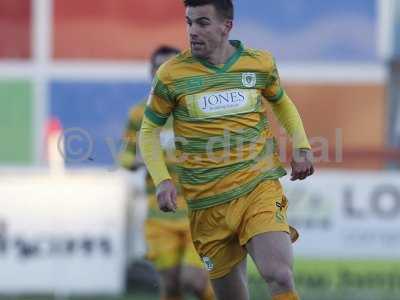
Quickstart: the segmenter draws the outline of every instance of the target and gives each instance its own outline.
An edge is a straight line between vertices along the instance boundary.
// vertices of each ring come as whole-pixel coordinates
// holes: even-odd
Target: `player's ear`
[[[224,34],[227,34],[225,35],[229,34],[229,33],[232,29],[233,25],[233,21],[228,19],[227,18],[224,22]]]

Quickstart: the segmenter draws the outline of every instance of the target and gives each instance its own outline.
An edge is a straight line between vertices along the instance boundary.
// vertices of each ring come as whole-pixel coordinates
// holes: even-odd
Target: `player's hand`
[[[173,180],[167,179],[158,184],[157,188],[156,189],[156,195],[159,207],[161,211],[168,212],[175,212],[177,208],[177,191],[172,181]]]
[[[307,149],[296,149],[291,164],[292,169],[291,178],[292,181],[298,180],[302,180],[309,176],[310,176],[314,173],[314,169],[312,161],[312,154],[311,150]]]

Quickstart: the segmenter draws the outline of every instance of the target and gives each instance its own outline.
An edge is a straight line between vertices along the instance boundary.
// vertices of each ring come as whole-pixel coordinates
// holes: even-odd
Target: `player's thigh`
[[[241,245],[245,245],[253,237],[260,234],[268,232],[285,232],[289,233],[289,227],[286,214],[288,205],[287,200],[283,193],[282,186],[278,180],[266,180],[258,185],[250,194],[246,196],[246,208],[241,217],[241,223],[238,228],[240,241]],[[239,216],[232,215],[236,220]]]
[[[249,298],[248,290],[247,285],[247,274],[246,270],[247,266],[245,257],[241,262],[231,269],[229,273],[223,277],[211,280],[214,292],[218,300],[248,300]]]
[[[293,255],[292,244],[289,235],[285,232],[265,232],[267,233],[262,233],[251,238],[246,245],[246,249],[251,256],[262,276],[268,281],[268,279],[274,281],[280,272],[290,272],[293,268]],[[282,275],[286,276],[287,274]]]
[[[243,217],[243,221],[240,232],[240,240],[252,257],[256,264],[262,276],[268,281],[269,277],[276,276],[277,272],[289,272],[292,268],[292,263],[293,257],[286,212],[287,212],[288,202],[283,193],[282,186],[278,180],[268,180],[259,184],[255,190],[249,195],[248,200],[249,205]]]

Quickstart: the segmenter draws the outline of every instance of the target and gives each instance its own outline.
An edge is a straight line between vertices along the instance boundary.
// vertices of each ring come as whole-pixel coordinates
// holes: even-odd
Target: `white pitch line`
[[[35,133],[34,146],[34,156],[36,165],[42,165],[43,161],[44,148],[45,128],[48,112],[48,84],[49,80],[46,68],[48,65],[51,54],[52,17],[53,13],[52,7],[53,1],[51,0],[34,0],[32,4],[32,37],[33,67],[28,71],[33,72],[32,78],[34,81],[34,117],[32,121],[32,127]]]
[[[376,3],[376,7],[378,12],[377,33],[378,31],[376,42],[379,55],[384,59],[388,60],[393,55],[394,37],[394,29],[396,6],[395,0],[378,0]]]
[[[349,64],[341,63],[283,63],[278,66],[281,77],[285,82],[318,84],[323,83],[338,83],[342,84],[367,83],[383,84],[386,80],[388,76],[388,68],[383,64],[368,64],[362,63],[358,64],[348,63]],[[46,65],[41,65],[41,71],[48,79],[57,80],[88,81],[95,80],[113,81],[120,80],[138,82],[149,81],[150,67],[148,63],[139,61],[122,63],[108,62],[99,62],[77,61],[64,61],[50,62]],[[29,76],[36,77],[38,70],[34,64],[29,62],[10,62],[0,62],[0,77],[25,78]]]
[[[0,63],[0,75],[2,80],[5,79],[30,79],[34,77],[35,75],[35,67],[33,63],[29,61],[9,61],[11,60],[7,61],[8,62],[2,61]]]
[[[150,80],[150,67],[148,63],[140,62],[128,62],[124,63],[104,62],[73,61],[58,61],[52,63],[48,71],[50,78],[65,80],[115,80],[138,81],[146,81]]]
[[[329,84],[358,84],[356,83],[384,84],[388,77],[388,68],[383,64],[370,64],[362,63],[358,64],[350,63],[339,63],[308,63],[280,64],[278,67],[282,80],[289,83]]]

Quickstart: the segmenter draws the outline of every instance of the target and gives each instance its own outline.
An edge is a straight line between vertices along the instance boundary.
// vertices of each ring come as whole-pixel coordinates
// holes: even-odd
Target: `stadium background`
[[[102,194],[108,206],[115,199],[112,227],[102,224],[120,254],[109,265],[111,271],[102,277],[115,283],[108,290],[96,289],[96,285],[86,290],[83,284],[40,283],[41,265],[19,265],[5,249],[12,242],[2,242],[6,226],[0,227],[0,267],[7,278],[0,286],[0,293],[7,299],[16,294],[54,293],[56,297],[67,297],[71,294],[117,294],[123,289],[122,272],[127,261],[144,251],[140,243],[139,220],[130,231],[117,217],[129,218],[122,213],[133,205],[134,219],[143,217],[139,175],[131,178],[115,166],[115,153],[122,144],[121,138],[129,107],[146,97],[149,89],[149,53],[158,45],[166,43],[183,48],[187,46],[184,21],[184,11],[180,0],[84,0],[0,0],[0,160],[2,181],[0,185],[0,224],[7,224],[11,231],[18,227],[32,235],[50,231],[54,236],[57,222],[68,205],[78,224],[82,218],[90,218],[90,209],[99,211],[99,223],[105,211],[103,202],[93,200],[91,208],[84,203]],[[400,299],[400,237],[396,230],[399,226],[400,184],[398,172],[400,133],[400,113],[397,95],[399,72],[396,53],[400,52],[397,40],[396,19],[395,1],[356,0],[327,2],[318,0],[255,0],[249,1],[237,0],[235,28],[232,36],[250,46],[271,50],[275,55],[286,90],[295,101],[302,115],[308,133],[320,151],[327,154],[317,165],[316,179],[287,191],[294,201],[291,218],[302,231],[303,240],[298,244],[296,272],[300,289],[307,299]],[[52,117],[58,119],[64,129],[79,128],[80,138],[73,141],[73,149],[65,153],[65,162],[69,171],[55,174],[46,170],[50,140],[49,121]],[[35,200],[52,209],[39,212],[53,221],[39,225],[36,217],[31,217],[31,227],[20,225],[31,209],[36,209]],[[250,275],[253,299],[264,299],[265,288],[253,270]],[[49,274],[63,279],[70,257],[57,266],[57,259],[51,262]],[[66,220],[58,229],[79,236],[83,234]],[[136,186],[127,192],[137,197],[135,204],[127,200],[123,191]],[[101,262],[94,259],[92,272],[101,269]],[[88,154],[86,159],[76,159],[77,150]],[[383,189],[383,199],[375,204],[376,194]],[[55,201],[45,202],[40,194],[50,195]],[[355,235],[338,236],[350,228]],[[22,203],[10,212],[9,207],[18,201]],[[328,224],[342,224],[330,231]],[[284,141],[282,131],[276,128],[277,135]],[[113,186],[106,192],[98,185]],[[127,254],[126,244],[134,243]],[[29,280],[38,276],[36,285]],[[91,228],[89,222],[81,228]],[[123,241],[128,231],[128,242]],[[88,190],[97,190],[93,196]],[[112,195],[113,188],[118,197]]]

